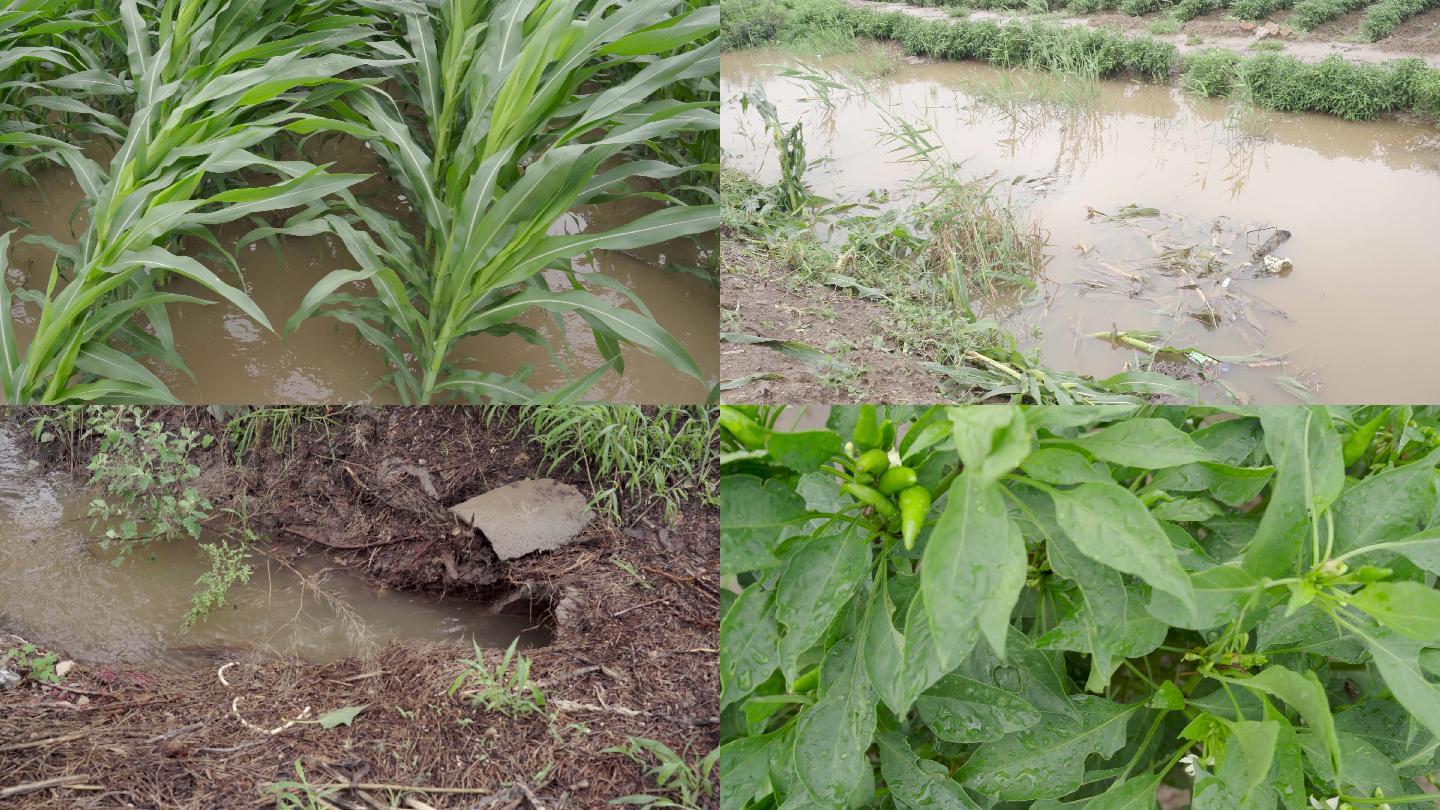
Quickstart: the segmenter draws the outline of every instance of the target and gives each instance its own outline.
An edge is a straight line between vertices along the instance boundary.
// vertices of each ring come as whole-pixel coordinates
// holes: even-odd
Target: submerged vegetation
[[[1316,64],[1270,53],[1227,59],[1204,52],[1183,56],[1173,44],[1109,29],[1061,25],[1044,21],[924,20],[904,13],[852,7],[840,0],[723,0],[722,41],[733,48],[785,42],[805,31],[807,36],[818,30],[835,30],[847,36],[897,41],[909,54],[942,59],[983,61],[1001,67],[1018,67],[1100,78],[1127,76],[1158,83],[1179,75],[1186,89],[1203,89],[1209,95],[1231,96],[1263,107],[1296,112],[1321,112],[1355,120],[1368,120],[1387,113],[1411,113],[1440,118],[1440,71],[1413,57],[1378,65],[1353,62],[1336,55]],[[1308,14],[1304,4],[1334,0],[1303,0],[1295,14]]]
[[[653,352],[679,371],[703,379],[697,364],[631,291],[597,274],[578,274],[570,260],[598,249],[626,250],[713,231],[718,221],[714,175],[718,146],[718,8],[701,0],[596,0],[471,2],[208,0],[158,4],[29,0],[0,9],[0,170],[24,181],[42,160],[68,168],[84,194],[83,221],[73,244],[28,234],[56,256],[41,289],[0,287],[0,396],[12,403],[87,401],[173,402],[157,367],[189,373],[171,330],[169,304],[227,302],[268,330],[272,326],[239,278],[233,251],[258,240],[331,234],[344,246],[357,269],[333,271],[313,287],[284,325],[287,333],[316,313],[346,323],[389,360],[389,381],[402,400],[574,400],[609,372],[623,373],[622,344]],[[527,368],[508,376],[462,368],[457,344],[468,336],[514,334],[544,347],[567,374],[542,333],[516,321],[531,311],[578,317],[589,328],[604,361],[548,395],[526,386]],[[365,144],[403,191],[413,216],[382,210],[353,188],[368,175],[338,173],[308,157],[320,139]],[[560,233],[555,226],[575,207],[644,198],[653,211],[609,230]],[[255,226],[232,247],[222,243],[217,227],[234,221]],[[183,276],[214,298],[178,293],[171,282]],[[7,269],[8,234],[0,237],[0,269]],[[35,308],[33,328],[18,305]]]

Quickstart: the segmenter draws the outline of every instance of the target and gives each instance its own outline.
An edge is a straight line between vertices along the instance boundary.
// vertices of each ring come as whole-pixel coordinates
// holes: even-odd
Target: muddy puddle
[[[83,662],[98,664],[127,663],[156,667],[201,668],[238,651],[291,656],[321,662],[368,654],[392,640],[427,640],[505,648],[518,636],[522,648],[543,645],[550,639],[542,617],[507,612],[497,616],[477,602],[376,588],[325,556],[306,556],[281,562],[256,554],[249,560],[256,571],[247,585],[234,587],[226,605],[186,632],[180,628],[198,577],[208,568],[194,542],[152,543],[119,566],[111,565],[115,555],[98,549],[87,513],[89,495],[63,475],[40,473],[24,458],[14,436],[0,428],[0,629],[61,649]]]
[[[376,382],[390,370],[380,352],[358,336],[354,328],[326,318],[310,318],[287,339],[268,331],[228,303],[170,305],[177,349],[195,377],[153,363],[152,367],[182,402],[256,404],[356,402],[394,403],[399,401],[394,389]],[[659,321],[688,351],[708,378],[718,377],[718,291],[700,274],[683,270],[704,264],[703,252],[693,240],[684,239],[633,251],[596,251],[592,257],[574,260],[578,272],[603,274],[632,290]],[[72,244],[84,225],[80,191],[67,170],[36,170],[37,184],[23,188],[0,178],[0,232],[19,228],[12,238],[10,286],[44,290],[53,254],[42,246],[20,243],[26,233],[39,233]],[[309,238],[281,237],[278,250],[265,243],[248,246],[235,255],[243,277],[240,283],[279,331],[313,285],[331,271],[357,266],[338,239],[327,235]],[[677,371],[647,352],[628,348],[624,376],[606,375],[587,398],[646,403],[703,402],[710,386]],[[545,350],[514,336],[472,338],[460,344],[455,364],[462,368],[510,374],[527,364],[534,370],[528,384],[541,389],[562,386],[568,379]],[[537,310],[520,321],[544,334],[574,378],[603,362],[588,328],[576,317],[560,319]],[[409,219],[409,206],[369,154],[349,143],[342,148],[329,144],[318,160],[335,163],[331,171],[377,174],[354,189],[382,210]],[[578,208],[551,229],[553,234],[616,226],[651,211],[651,203],[643,200]],[[234,222],[218,230],[219,242],[229,250],[254,225]],[[174,291],[214,301],[216,296],[183,278],[172,285]],[[29,305],[19,326],[21,345],[29,341],[37,309]],[[618,292],[595,286],[598,295],[616,305],[627,303]],[[552,288],[570,285],[561,273],[549,277]],[[224,265],[197,253],[215,269]]]
[[[1026,346],[1039,349],[1044,364],[1103,377],[1134,366],[1140,354],[1087,335],[1117,329],[1157,332],[1147,343],[1198,348],[1225,361],[1207,364],[1206,396],[1223,400],[1227,388],[1245,402],[1293,402],[1306,389],[1328,402],[1433,401],[1440,397],[1440,378],[1423,372],[1433,365],[1434,305],[1440,290],[1440,130],[1393,121],[1354,123],[1330,117],[1245,110],[1162,86],[1116,81],[1064,85],[1052,78],[969,63],[901,63],[882,78],[870,82],[877,100],[912,119],[925,118],[966,177],[990,177],[1048,235],[1046,284],[1004,322]],[[814,101],[812,89],[777,73],[794,58],[770,50],[727,54],[722,58],[725,160],[769,183],[778,178],[778,166],[754,107],[744,114],[738,98],[747,88],[762,87],[784,122],[804,121],[807,155],[827,161],[806,175],[816,194],[848,200],[878,190],[902,199],[917,168],[881,144],[882,115],[855,93],[838,92],[829,111]],[[1294,263],[1284,274],[1251,255],[1279,229],[1291,234],[1271,255]],[[855,56],[809,59],[810,67],[836,71],[857,63]]]

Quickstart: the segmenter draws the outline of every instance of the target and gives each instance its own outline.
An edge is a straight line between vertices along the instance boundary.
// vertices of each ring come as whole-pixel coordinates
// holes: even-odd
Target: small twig
[[[196,749],[198,753],[208,753],[225,754],[234,753],[268,743],[269,739],[246,742],[229,748],[209,748],[211,747]]]
[[[56,683],[52,684],[43,684],[41,689],[55,689],[74,694],[89,696],[110,697],[114,697],[113,693],[100,691],[88,690]]]
[[[153,744],[192,732],[200,729],[204,727],[204,723],[194,723],[153,737],[144,741],[148,744]]]
[[[34,741],[0,746],[0,753],[44,746],[54,744],[59,744],[79,739],[87,735],[90,732],[77,732],[60,736]]]
[[[467,788],[433,787],[376,783],[332,783],[312,786],[317,790],[333,789],[346,790],[373,790],[443,794],[483,794],[488,793],[490,789],[480,788]]]
[[[644,715],[648,713],[618,706],[599,706],[556,698],[552,698],[549,703],[560,711],[586,711],[600,713],[612,713],[632,717]]]
[[[388,673],[384,670],[379,670],[341,679],[337,682],[346,683],[350,683],[382,676]]]
[[[612,618],[616,618],[636,610],[658,604],[668,602],[663,598],[632,606],[611,614]]]
[[[4,799],[36,792],[52,788],[76,786],[83,784],[93,777],[87,775],[70,775],[34,782],[21,784],[6,788],[0,789],[0,799]]]

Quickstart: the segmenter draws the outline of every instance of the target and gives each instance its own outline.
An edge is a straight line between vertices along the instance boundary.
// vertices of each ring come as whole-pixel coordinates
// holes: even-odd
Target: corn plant
[[[192,0],[162,4],[151,27],[133,0],[122,0],[119,7],[128,72],[121,75],[98,69],[70,76],[69,95],[53,95],[50,105],[89,120],[118,143],[106,169],[75,145],[32,131],[0,132],[0,146],[13,146],[71,169],[85,195],[89,219],[76,245],[39,238],[57,254],[44,291],[20,290],[14,295],[39,307],[38,323],[26,349],[18,349],[9,288],[0,284],[0,390],[11,403],[78,401],[175,401],[165,385],[137,356],[154,356],[183,371],[186,366],[175,349],[166,304],[212,302],[163,289],[170,276],[188,277],[269,329],[268,319],[247,294],[192,257],[172,251],[181,235],[203,240],[234,264],[209,229],[213,226],[277,210],[310,205],[363,179],[365,175],[337,175],[302,160],[279,161],[248,150],[282,132],[311,133],[342,124],[315,112],[358,85],[339,75],[376,62],[337,51],[375,35],[356,18],[318,13],[303,26],[289,20],[296,4],[277,0],[230,3],[219,0]],[[215,190],[217,177],[243,171],[277,177],[269,186]],[[132,111],[127,121],[88,102],[114,96]],[[0,237],[0,267],[5,264],[8,235]]]
[[[550,398],[573,399],[610,369],[623,372],[622,341],[652,351],[686,374],[703,377],[692,358],[629,291],[593,274],[581,279],[569,261],[593,249],[630,249],[717,228],[717,205],[684,205],[671,195],[650,193],[666,206],[610,231],[572,235],[554,234],[559,219],[578,205],[616,201],[631,194],[626,181],[641,177],[664,181],[697,168],[638,157],[638,151],[670,139],[718,130],[718,102],[671,100],[666,88],[718,72],[717,7],[692,8],[675,0],[499,0],[493,3],[446,0],[432,13],[405,13],[404,42],[385,42],[383,51],[405,53],[387,74],[404,93],[400,103],[375,90],[335,103],[350,115],[348,131],[366,138],[395,177],[423,220],[423,234],[412,234],[392,218],[345,195],[355,216],[328,213],[294,218],[282,228],[259,228],[249,239],[281,233],[333,232],[346,244],[360,268],[334,271],[314,286],[286,327],[287,332],[317,313],[352,325],[390,360],[393,384],[406,402],[428,403],[439,396],[527,401],[539,396],[524,383],[525,372],[509,377],[456,367],[456,344],[470,335],[518,333],[529,341],[546,344],[539,333],[514,321],[529,310],[576,314],[590,326],[605,362]],[[631,299],[635,310],[602,300],[592,288],[603,285]],[[553,290],[542,271],[557,269],[565,282]],[[362,280],[370,286],[363,297],[340,290]]]

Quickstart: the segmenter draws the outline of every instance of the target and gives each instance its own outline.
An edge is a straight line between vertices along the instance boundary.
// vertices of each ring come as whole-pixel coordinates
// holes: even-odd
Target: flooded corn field
[[[210,567],[194,542],[150,543],[123,561],[98,547],[88,510],[92,494],[62,473],[44,473],[23,457],[17,438],[0,429],[0,625],[34,643],[58,646],[84,664],[135,664],[162,669],[201,667],[244,652],[298,657],[318,663],[371,654],[393,640],[428,640],[504,648],[518,637],[522,648],[537,646],[549,639],[542,617],[524,615],[523,601],[498,615],[479,602],[379,587],[322,554],[249,555],[254,572],[248,584],[232,588],[226,605],[186,632],[180,627],[198,580]]]
[[[278,333],[314,285],[331,272],[357,266],[339,238],[328,234],[308,237],[280,236],[275,243],[254,242],[237,251],[238,283],[276,327],[272,333],[230,303],[177,303],[169,308],[176,350],[194,376],[160,362],[146,363],[180,401],[266,404],[355,402],[398,403],[397,391],[380,379],[392,370],[381,351],[350,326],[321,316],[303,322],[288,338]],[[700,268],[714,240],[684,238],[628,251],[603,250],[571,263],[585,277],[601,276],[632,291],[711,379],[718,373],[716,290]],[[68,245],[84,231],[83,193],[66,170],[37,171],[35,185],[16,185],[9,179],[0,180],[0,223],[17,229],[10,252],[11,287],[44,291],[54,253],[47,245],[19,241],[32,233]],[[576,316],[558,317],[536,310],[517,320],[549,340],[555,356],[517,334],[467,337],[456,347],[459,368],[510,375],[528,364],[530,386],[550,390],[602,363],[587,324]],[[625,345],[625,374],[607,374],[590,393],[593,398],[644,403],[704,400],[709,386],[644,350]],[[349,151],[327,156],[342,170],[376,175],[356,188],[375,207],[402,220],[415,219],[408,201],[375,163],[350,145]],[[655,209],[646,200],[577,207],[551,229],[556,234],[616,227]],[[30,341],[39,312],[35,304],[14,303],[20,345]],[[219,244],[229,252],[255,225],[241,221],[217,229]],[[167,291],[214,301],[201,284],[178,277]],[[217,269],[227,262],[197,240],[191,240],[187,250]],[[614,305],[630,305],[621,292],[600,287],[599,295]],[[546,280],[554,290],[569,286],[562,273],[546,271]],[[370,288],[363,282],[349,286],[359,295]]]
[[[1359,124],[1328,116],[1269,112],[1188,94],[1177,88],[1120,81],[1083,81],[957,62],[924,63],[891,56],[891,69],[864,81],[881,107],[912,121],[927,122],[965,179],[986,179],[1047,237],[1045,278],[1021,304],[992,313],[1048,366],[1105,378],[1147,360],[1135,343],[1205,352],[1206,397],[1265,403],[1316,395],[1328,402],[1433,401],[1440,397],[1440,379],[1418,372],[1433,352],[1433,303],[1440,294],[1440,134],[1434,126],[1387,120]],[[781,74],[796,58],[780,51],[752,50],[723,56],[724,150],[728,164],[771,184],[780,175],[773,148],[754,105],[741,105],[742,94],[761,88],[784,124],[803,123],[806,153],[816,163],[805,178],[817,195],[836,200],[858,200],[876,192],[880,208],[911,200],[919,167],[882,140],[886,116],[852,89],[862,80],[849,77],[821,104],[812,85]],[[804,67],[839,77],[875,54],[808,58]],[[1131,342],[1094,338],[1094,334],[1128,332]]]

